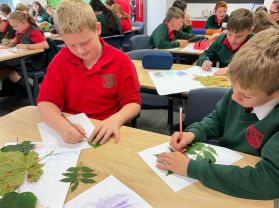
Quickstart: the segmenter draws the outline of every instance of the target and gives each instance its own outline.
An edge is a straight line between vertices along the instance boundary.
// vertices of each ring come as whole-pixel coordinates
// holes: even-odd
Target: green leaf
[[[199,161],[204,159],[205,158],[200,155],[197,155],[196,160],[198,160]]]
[[[4,147],[0,149],[3,152],[12,152],[17,151],[21,152],[25,154],[27,154],[36,147],[35,146],[35,145],[30,142],[32,141],[24,141],[24,142],[14,145],[10,145],[4,146]]]
[[[77,172],[79,169],[79,167],[71,167],[69,168],[65,171],[73,172]]]
[[[63,175],[70,178],[77,178],[78,174],[77,172],[67,172],[69,173],[65,173],[61,174]]]
[[[194,149],[195,148],[190,148],[186,149],[185,153],[192,155],[195,155],[196,153]]]
[[[173,172],[169,170],[168,172],[167,170],[166,176],[173,174]]]
[[[8,192],[10,193],[6,193],[0,200],[0,208],[34,208],[36,207],[37,199],[35,195],[33,193],[29,192],[24,192],[20,194],[21,193],[13,192]]]
[[[94,170],[86,166],[83,166],[79,168],[84,172],[93,172]]]
[[[63,182],[70,183],[75,183],[77,180],[77,178],[64,178],[59,181]]]
[[[199,142],[195,142],[194,144],[193,142],[193,146],[195,150],[197,150],[201,151],[205,146],[204,144]]]
[[[87,173],[83,173],[80,175],[84,178],[88,178],[95,177],[97,174],[89,172],[85,172]]]
[[[159,154],[152,154],[156,157],[158,157]]]
[[[211,153],[216,155],[217,156],[218,156],[217,151],[216,153],[215,149],[210,146],[207,146],[207,148]]]
[[[36,152],[32,151],[25,155],[21,152],[15,151],[17,152],[0,152],[0,196],[1,196],[9,192],[13,191],[22,184],[27,174],[27,180],[31,182],[36,181],[39,179],[43,172],[42,172],[41,168],[43,165],[38,163],[39,160],[38,155]]]
[[[213,163],[217,162],[216,161],[216,160],[213,154],[208,151],[204,151],[203,153],[205,158],[206,158]]]
[[[92,146],[93,148],[97,148],[101,146],[101,144],[97,143],[98,144],[93,144],[93,141],[88,141],[88,144]]]
[[[96,183],[96,181],[92,179],[86,178],[81,178],[80,181],[84,183]]]
[[[71,188],[71,192],[72,192],[77,189],[78,185],[79,185],[79,181],[76,181],[76,182],[72,184]]]

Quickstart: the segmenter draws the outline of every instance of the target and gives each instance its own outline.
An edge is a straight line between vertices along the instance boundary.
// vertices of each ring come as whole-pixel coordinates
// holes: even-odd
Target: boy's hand
[[[99,126],[96,127],[92,134],[89,138],[89,141],[93,141],[93,144],[103,144],[107,142],[112,135],[114,135],[115,139],[115,142],[118,143],[119,141],[119,129],[121,125],[118,120],[118,119],[112,116],[102,121]]]
[[[181,48],[186,47],[186,46],[188,43],[188,41],[186,40],[179,40],[179,43]]]
[[[187,170],[190,159],[185,155],[179,152],[172,152],[168,153],[162,153],[157,156],[157,162],[156,167],[163,170],[168,170],[183,176],[186,176],[187,174]]]
[[[210,70],[212,66],[212,62],[208,60],[205,60],[202,64],[202,69],[206,71],[209,71]]]
[[[85,136],[85,132],[83,128],[83,127],[78,124],[73,123],[70,125],[69,123],[62,132],[63,132],[62,137],[65,142],[73,144],[81,142],[84,138]]]
[[[28,44],[18,44],[17,43],[16,48],[21,49],[28,49]]]
[[[195,138],[195,134],[191,132],[183,132],[182,135],[182,139],[180,139],[179,132],[175,132],[172,136],[170,141],[170,145],[172,150],[175,151],[183,152],[185,150],[186,146],[190,144],[194,139]]]
[[[226,75],[228,71],[228,67],[223,67],[225,68],[220,68],[212,75],[217,76],[225,76]]]

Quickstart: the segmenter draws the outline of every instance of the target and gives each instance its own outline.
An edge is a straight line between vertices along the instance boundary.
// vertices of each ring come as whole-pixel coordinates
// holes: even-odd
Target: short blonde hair
[[[232,60],[229,65],[229,69],[228,73],[231,80],[236,82],[244,89],[249,89],[253,90],[255,89],[263,91],[270,95],[279,90],[279,83],[278,79],[279,75],[279,34],[279,29],[271,28],[266,30],[262,31],[257,34],[246,43],[234,56]]]
[[[169,22],[174,18],[178,19],[181,18],[183,19],[184,17],[184,11],[183,11],[180,9],[176,7],[170,7],[168,10],[164,21]]]
[[[227,3],[224,1],[218,1],[215,6],[214,10],[217,11],[219,7],[220,8],[223,7],[227,9]]]
[[[81,0],[62,0],[60,4],[58,6],[57,10],[56,10],[54,19],[55,25],[59,33],[60,34],[81,32],[83,28],[87,27],[88,28],[93,31],[97,30],[96,29],[96,21],[97,23],[96,17],[91,6],[87,4]]]
[[[255,33],[257,33],[261,31],[269,28],[272,27],[279,29],[279,27],[278,25],[270,16],[266,11],[261,10],[254,13],[253,30],[252,32]]]

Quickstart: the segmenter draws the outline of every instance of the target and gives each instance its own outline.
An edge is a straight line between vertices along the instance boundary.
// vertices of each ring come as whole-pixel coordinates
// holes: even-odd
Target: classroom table
[[[33,94],[31,90],[30,85],[28,79],[27,71],[25,63],[25,58],[30,56],[38,54],[44,52],[44,49],[37,49],[35,50],[27,50],[9,51],[14,54],[13,55],[3,56],[0,57],[0,62],[16,59],[19,59],[21,65],[21,69],[23,74],[23,77],[25,82],[28,98],[29,100],[31,105],[35,105]],[[0,49],[1,50],[7,50],[5,49]]]
[[[245,207],[254,208],[273,208],[273,201],[250,200],[238,198],[226,195],[207,188],[199,182],[197,182],[177,192],[173,192],[147,165],[137,154],[139,152],[143,150],[160,144],[169,141],[170,137],[163,135],[124,126],[120,128],[120,142],[116,145],[112,139],[104,145],[96,149],[93,148],[84,150],[80,153],[79,161],[94,169],[97,175],[94,179],[98,182],[112,174],[127,186],[140,195],[143,199],[156,208],[183,208],[187,207],[196,208],[205,208],[203,207],[218,208],[222,207],[231,208],[241,208]],[[40,141],[40,136],[36,124],[41,121],[37,108],[34,106],[29,106],[20,109],[0,118],[0,145],[4,145],[7,142],[14,142],[18,139],[20,141],[26,140],[35,141]],[[246,154],[240,153],[245,157],[235,164],[241,167],[249,165],[254,166],[261,158]],[[81,184],[75,192],[68,193],[66,201],[68,201],[87,189],[93,184]],[[96,125],[97,121],[91,120]]]

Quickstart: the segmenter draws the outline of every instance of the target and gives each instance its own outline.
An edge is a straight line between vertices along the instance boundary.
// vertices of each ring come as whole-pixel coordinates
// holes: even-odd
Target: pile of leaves
[[[206,86],[210,86],[225,87],[230,87],[231,85],[227,77],[225,76],[205,76],[207,77],[201,76],[196,76],[194,79],[194,80],[199,81],[202,85]]]

